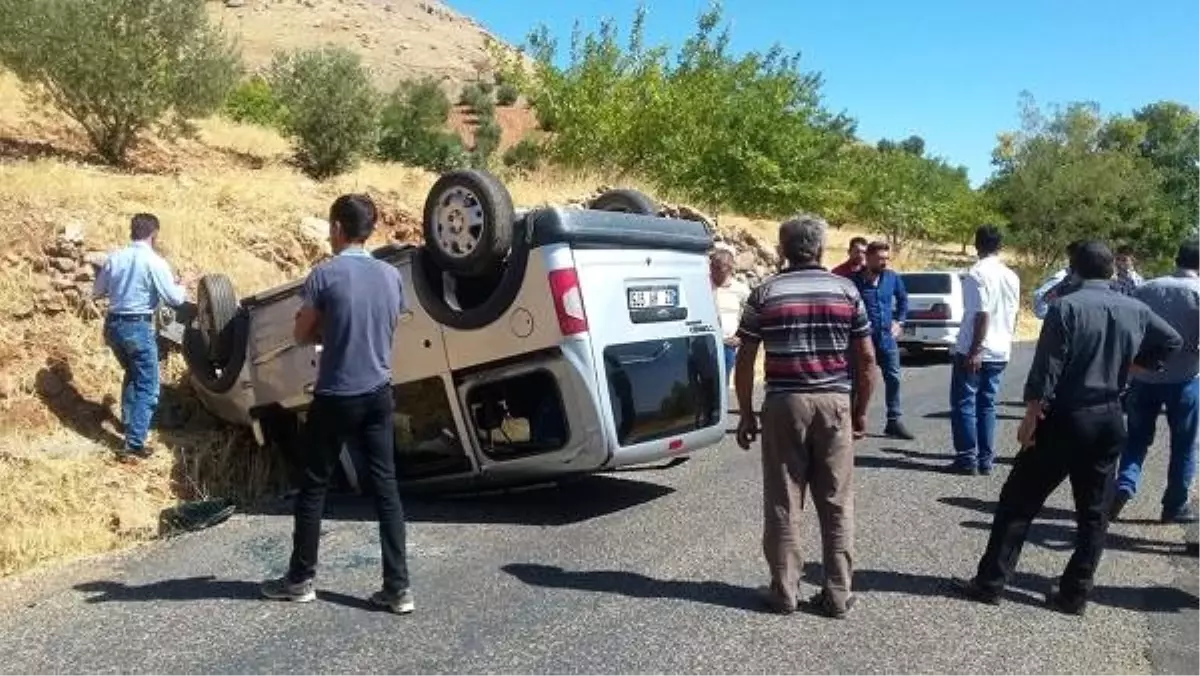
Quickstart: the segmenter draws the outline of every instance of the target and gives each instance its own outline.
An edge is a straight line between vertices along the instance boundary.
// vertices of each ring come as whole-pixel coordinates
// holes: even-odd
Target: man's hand
[[[852,416],[852,438],[856,440],[864,438],[866,434],[867,417],[865,413],[861,414],[855,415]]]
[[[891,335],[895,338],[899,338],[902,333],[902,327],[900,323],[894,320],[891,324]]]
[[[981,370],[982,364],[982,355],[981,351],[974,351],[967,357],[966,366],[969,372],[973,373],[977,373]]]
[[[1020,450],[1023,451],[1034,445],[1038,423],[1045,417],[1044,411],[1040,402],[1032,402],[1027,404],[1026,412],[1018,430],[1018,441],[1020,445]]]
[[[741,343],[740,339],[736,335],[728,337],[724,341],[724,345],[731,347],[739,347]]]
[[[757,414],[752,411],[741,412],[736,435],[736,439],[739,446],[744,450],[749,450],[751,445],[757,438],[760,430],[758,421]]]

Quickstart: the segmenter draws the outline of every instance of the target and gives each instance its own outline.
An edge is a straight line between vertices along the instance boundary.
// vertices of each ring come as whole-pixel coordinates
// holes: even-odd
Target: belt
[[[106,315],[106,320],[110,321],[133,322],[151,322],[153,319],[153,314],[118,314],[110,313]]]

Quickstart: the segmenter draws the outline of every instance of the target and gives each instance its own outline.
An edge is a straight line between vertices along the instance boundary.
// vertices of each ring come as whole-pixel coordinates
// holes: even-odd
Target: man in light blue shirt
[[[1172,275],[1153,279],[1136,288],[1131,295],[1147,305],[1183,337],[1183,347],[1166,361],[1159,372],[1133,371],[1126,400],[1128,433],[1118,472],[1117,491],[1110,513],[1112,519],[1116,519],[1123,507],[1137,491],[1143,462],[1154,439],[1158,414],[1165,408],[1170,438],[1170,451],[1167,486],[1162,499],[1161,521],[1168,523],[1190,523],[1198,520],[1195,511],[1188,501],[1190,488],[1197,471],[1198,440],[1200,436],[1200,355],[1200,245],[1191,240],[1180,247],[1176,259],[1177,271]]]
[[[160,226],[158,219],[152,214],[138,213],[131,220],[131,244],[111,254],[96,277],[93,297],[110,299],[104,326],[105,340],[124,369],[121,413],[125,439],[124,449],[117,455],[123,460],[149,456],[145,443],[159,397],[159,376],[158,353],[153,314],[161,301],[175,308],[187,301],[187,291],[173,276],[169,265],[153,248]]]

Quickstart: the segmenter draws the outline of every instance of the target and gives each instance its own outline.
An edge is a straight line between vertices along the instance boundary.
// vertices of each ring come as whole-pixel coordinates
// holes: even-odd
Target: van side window
[[[476,437],[483,453],[493,459],[507,459],[518,456],[559,450],[568,444],[570,435],[561,394],[554,376],[546,370],[538,370],[512,377],[477,385],[471,388],[467,397],[469,415],[474,424]]]
[[[440,377],[435,376],[394,386],[395,413],[394,417],[397,476],[402,479],[414,479],[442,475],[449,475],[470,471],[471,465],[460,440],[444,382]]]

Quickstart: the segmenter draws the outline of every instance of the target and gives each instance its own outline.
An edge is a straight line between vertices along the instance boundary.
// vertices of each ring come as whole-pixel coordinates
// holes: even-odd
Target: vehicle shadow
[[[900,363],[902,367],[917,368],[945,365],[952,363],[952,357],[949,350],[924,350],[915,353],[911,353],[901,348],[900,357]]]
[[[545,484],[516,489],[471,493],[443,494],[401,494],[406,521],[417,523],[488,524],[551,526],[565,526],[616,513],[651,502],[674,492],[673,488],[653,483],[602,475],[592,475],[560,484]],[[326,500],[325,519],[333,521],[372,521],[376,519],[373,502],[369,497],[343,493],[329,495]],[[292,515],[294,497],[248,506],[242,513],[272,515]]]
[[[136,602],[159,602],[166,601],[189,602],[211,599],[257,601],[262,599],[259,589],[260,582],[237,580],[219,580],[214,576],[197,576],[193,577],[163,580],[141,585],[132,585],[116,581],[95,581],[78,584],[72,588],[88,595],[83,602],[91,604],[115,602],[121,603]],[[376,609],[364,599],[336,592],[317,590],[318,598],[331,603],[357,609],[367,610]]]
[[[759,600],[756,590],[718,581],[664,580],[633,572],[611,570],[569,571],[557,566],[513,563],[502,566],[502,571],[531,586],[613,594],[642,599],[673,599],[741,610],[759,611],[765,613],[770,612]]]

